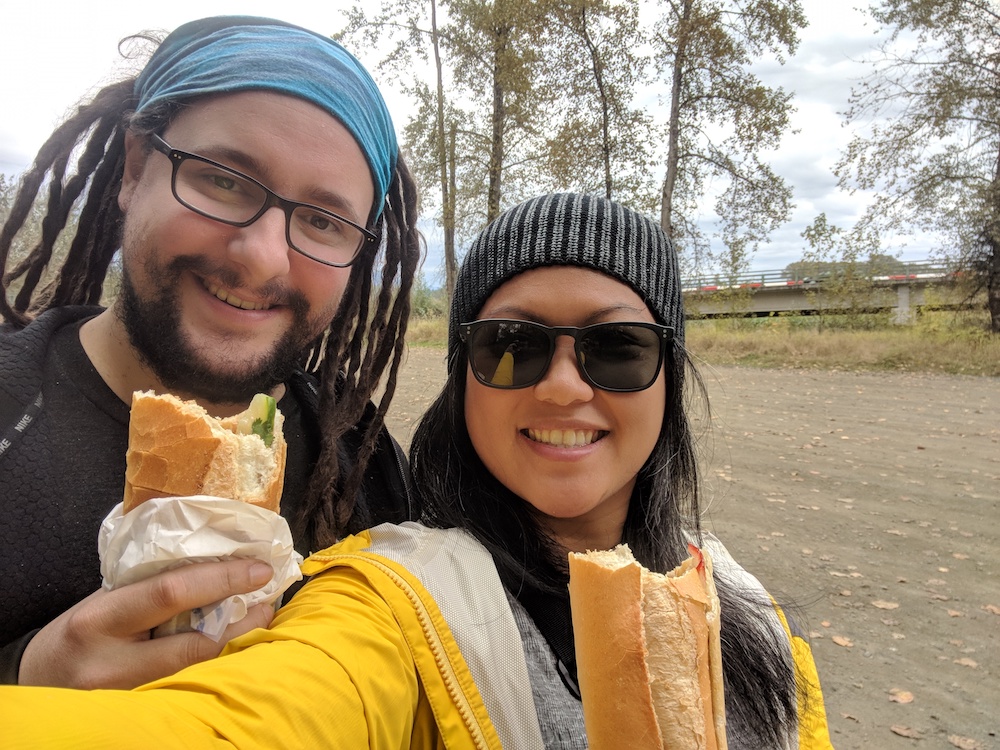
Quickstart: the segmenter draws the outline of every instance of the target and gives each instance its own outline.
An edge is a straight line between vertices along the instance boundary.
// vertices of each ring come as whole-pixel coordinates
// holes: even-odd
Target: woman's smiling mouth
[[[592,430],[531,429],[530,428],[522,431],[532,441],[560,447],[569,447],[586,446],[606,436],[608,431]]]

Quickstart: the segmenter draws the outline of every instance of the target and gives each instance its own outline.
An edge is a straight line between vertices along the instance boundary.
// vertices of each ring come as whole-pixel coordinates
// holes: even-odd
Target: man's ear
[[[143,139],[129,130],[125,134],[124,146],[125,150],[125,161],[122,182],[118,197],[119,206],[123,213],[126,212],[141,178],[150,150]]]

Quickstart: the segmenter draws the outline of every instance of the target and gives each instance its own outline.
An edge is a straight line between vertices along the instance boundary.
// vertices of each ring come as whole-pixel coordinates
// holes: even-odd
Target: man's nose
[[[287,275],[290,267],[289,257],[290,249],[287,239],[287,215],[281,207],[273,206],[267,210],[254,222],[248,226],[240,228],[230,245],[229,257],[244,268],[246,281],[252,287],[258,287],[277,277]]]

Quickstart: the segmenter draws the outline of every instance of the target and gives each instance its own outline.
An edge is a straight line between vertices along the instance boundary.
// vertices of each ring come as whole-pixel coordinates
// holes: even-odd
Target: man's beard
[[[118,312],[132,346],[144,364],[150,368],[164,385],[172,390],[215,403],[235,404],[249,402],[256,393],[268,392],[289,378],[316,335],[310,336],[311,324],[307,316],[308,304],[300,294],[284,292],[285,303],[293,312],[292,324],[284,335],[274,342],[272,349],[256,361],[248,361],[244,370],[237,372],[219,372],[201,357],[182,330],[177,290],[182,272],[190,270],[201,276],[214,276],[235,287],[239,284],[233,272],[212,268],[201,257],[177,257],[163,268],[147,263],[147,278],[157,280],[158,288],[146,298],[141,298],[134,285],[127,266],[123,269],[121,288],[117,303]]]

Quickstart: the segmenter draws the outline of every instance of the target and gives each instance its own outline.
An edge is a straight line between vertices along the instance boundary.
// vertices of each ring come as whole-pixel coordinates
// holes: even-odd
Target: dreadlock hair
[[[358,531],[369,525],[370,519],[354,516],[363,475],[396,386],[399,365],[404,351],[404,336],[410,312],[410,293],[421,256],[421,238],[417,229],[417,188],[411,175],[400,155],[382,216],[383,252],[357,259],[352,266],[350,278],[338,310],[325,334],[325,346],[310,353],[311,372],[319,372],[321,386],[319,415],[322,440],[321,452],[297,521],[302,525],[318,550],[336,541],[346,531]],[[353,459],[353,469],[346,477],[341,467],[352,459],[340,454],[340,437],[357,426],[368,403],[372,400],[384,373],[384,390],[364,436],[360,452]],[[370,307],[377,255],[383,256],[374,311]]]
[[[0,316],[19,328],[47,309],[71,305],[99,304],[111,260],[119,247],[123,214],[117,204],[124,168],[126,130],[141,136],[162,131],[182,108],[192,105],[193,99],[151,105],[136,116],[135,76],[103,88],[53,132],[22,179],[8,219],[0,232],[0,258],[3,264]],[[422,254],[421,238],[417,229],[417,186],[400,154],[379,222],[382,239],[379,249],[362,254],[354,261],[345,294],[331,323],[302,355],[301,368],[319,378],[320,455],[299,515],[292,523],[304,532],[312,549],[321,549],[367,520],[353,516],[366,467],[395,389],[410,309],[410,292]],[[8,269],[13,241],[23,227],[42,186],[49,182],[41,238],[24,259]],[[356,456],[343,455],[339,440],[358,424],[384,376],[384,387]],[[67,256],[60,262],[52,258],[56,241],[66,226],[74,203],[85,193],[85,200]],[[8,291],[17,278],[23,282],[12,304],[8,298]],[[74,174],[66,175],[73,154],[82,148]],[[53,279],[40,288],[39,283],[47,270]],[[372,287],[377,272],[378,288]]]
[[[133,78],[104,87],[89,103],[81,105],[43,144],[30,168],[23,175],[8,218],[0,232],[0,258],[3,267],[0,315],[13,325],[23,328],[36,315],[49,308],[99,302],[103,284],[112,257],[118,248],[121,216],[117,201],[124,164],[124,114],[134,107]],[[21,261],[10,267],[10,253],[15,238],[23,228],[42,187],[47,181],[48,185],[41,237]],[[86,197],[68,254],[59,267],[50,269],[56,240],[65,228],[73,206],[85,192]],[[74,173],[67,177],[67,168],[76,149],[82,149]],[[7,296],[15,279],[23,280],[13,304]],[[39,290],[39,282],[46,270],[54,271],[53,278]]]
[[[450,353],[447,383],[415,429],[410,451],[413,481],[420,495],[423,524],[437,528],[464,528],[490,551],[504,585],[517,597],[529,588],[569,610],[567,553],[546,533],[534,508],[505,487],[488,471],[474,449],[465,423],[464,404],[467,376],[467,345],[460,341]],[[704,384],[684,348],[675,341],[665,358],[666,407],[659,437],[649,458],[639,472],[620,540],[630,546],[637,560],[651,570],[665,574],[686,558],[688,534],[701,541],[699,498],[694,437],[688,417],[687,399],[698,397],[708,404]],[[798,679],[787,648],[763,623],[762,613],[772,609],[771,601],[728,580],[716,570],[722,615],[722,644],[728,731],[732,748],[749,750],[781,746],[796,721]],[[686,391],[685,380],[690,374],[692,387]]]

